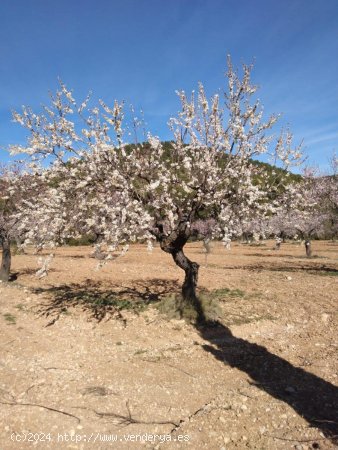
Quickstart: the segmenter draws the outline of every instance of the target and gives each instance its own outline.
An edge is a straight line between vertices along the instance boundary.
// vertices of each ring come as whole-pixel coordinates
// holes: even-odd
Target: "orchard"
[[[0,273],[0,294],[7,345],[15,343],[6,360],[5,385],[15,376],[22,393],[18,397],[0,388],[0,404],[34,408],[33,423],[69,432],[68,421],[76,421],[77,431],[85,424],[87,433],[111,432],[111,426],[147,434],[151,426],[171,438],[181,432],[195,440],[190,448],[219,448],[233,442],[233,448],[264,448],[285,448],[284,443],[310,443],[315,448],[334,448],[337,430],[334,354],[337,259],[338,209],[337,157],[332,157],[330,173],[323,174],[305,166],[302,146],[294,142],[290,129],[280,129],[277,114],[266,118],[257,96],[257,87],[251,82],[252,65],[236,70],[228,57],[224,88],[209,98],[202,83],[190,95],[178,90],[179,112],[169,120],[171,140],[165,142],[149,132],[139,141],[144,125],[119,102],[94,104],[90,95],[80,102],[63,82],[38,113],[29,107],[13,112],[13,119],[29,133],[25,145],[11,145],[12,162],[0,166],[0,242],[2,250]],[[14,415],[13,430],[21,417]],[[30,400],[36,388],[40,396]],[[41,411],[52,415],[40,418]],[[247,430],[239,437],[238,430]]]

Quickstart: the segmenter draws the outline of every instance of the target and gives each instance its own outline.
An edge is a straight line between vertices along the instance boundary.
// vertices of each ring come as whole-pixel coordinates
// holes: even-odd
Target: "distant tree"
[[[207,257],[211,252],[211,242],[213,235],[217,233],[216,226],[216,222],[213,218],[204,220],[200,219],[192,223],[191,228],[192,234],[196,234],[198,238],[202,240],[205,253],[205,261],[207,265]]]
[[[277,211],[277,213],[270,218],[268,227],[270,232],[280,239],[299,237],[305,244],[306,255],[311,257],[311,240],[315,237],[320,238],[326,236],[326,225],[331,217],[332,207],[330,196],[330,192],[334,190],[331,177],[317,176],[314,170],[307,169],[304,174],[302,180],[293,185],[292,190],[285,197]]]
[[[22,164],[14,163],[0,166],[0,244],[2,252],[0,270],[0,281],[8,281],[10,277],[11,261],[12,254],[11,249],[11,242],[15,241],[20,245],[26,237],[27,230],[23,224],[22,215],[25,208],[25,202],[37,192],[36,188],[37,184],[32,175],[25,171]],[[28,225],[29,220],[26,220],[26,224]],[[30,217],[31,222],[33,217]]]
[[[336,154],[333,154],[331,161],[331,174],[328,176],[322,178],[321,183],[321,187],[322,197],[328,216],[328,224],[329,232],[331,235],[330,237],[338,237],[338,158]]]

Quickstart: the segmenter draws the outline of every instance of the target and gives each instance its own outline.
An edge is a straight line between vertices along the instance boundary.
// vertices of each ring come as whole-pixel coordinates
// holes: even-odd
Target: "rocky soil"
[[[48,277],[37,279],[37,257],[31,254],[14,256],[13,261],[14,281],[0,284],[0,450],[43,449],[217,449],[336,449],[334,436],[338,434],[337,342],[338,244],[330,242],[313,242],[314,258],[304,258],[304,249],[293,243],[283,244],[280,251],[273,250],[273,242],[258,246],[235,244],[229,252],[216,242],[206,264],[201,243],[188,245],[187,256],[201,264],[199,285],[202,296],[211,296],[217,304],[218,323],[213,327],[197,327],[178,318],[169,318],[157,308],[179,291],[183,275],[166,254],[157,248],[149,255],[144,246],[133,246],[125,257],[109,262],[98,271],[89,247],[71,247],[57,250]]]

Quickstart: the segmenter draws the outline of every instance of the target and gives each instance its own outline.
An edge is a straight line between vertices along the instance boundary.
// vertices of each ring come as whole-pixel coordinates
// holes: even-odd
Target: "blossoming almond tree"
[[[24,203],[30,198],[35,196],[37,192],[38,180],[25,168],[23,164],[15,163],[0,166],[0,244],[2,252],[0,271],[0,281],[8,281],[10,277],[11,259],[11,241],[22,242],[26,237],[27,230],[25,226],[32,222],[34,219],[26,213],[26,217],[23,222],[23,217]]]
[[[338,158],[336,154],[333,154],[331,161],[331,167],[332,171],[330,176],[323,179],[323,183],[324,185],[323,190],[325,194],[326,203],[328,211],[330,224],[331,237],[338,237]]]
[[[217,220],[219,235],[234,233],[245,218],[274,212],[278,206],[280,190],[288,190],[288,185],[282,177],[271,180],[251,159],[268,153],[287,168],[293,163],[299,163],[301,156],[299,148],[293,149],[289,131],[274,140],[268,133],[278,119],[273,116],[264,121],[259,101],[254,100],[257,88],[250,82],[251,66],[244,66],[242,78],[233,68],[229,57],[228,63],[227,82],[224,97],[217,94],[208,99],[202,83],[189,99],[183,91],[177,92],[181,102],[181,112],[169,122],[174,137],[170,147],[164,146],[158,138],[149,134],[147,142],[131,145],[124,142],[123,106],[116,101],[111,108],[100,100],[100,106],[89,110],[88,98],[78,106],[71,92],[61,82],[61,88],[52,99],[51,106],[43,108],[45,113],[38,115],[26,107],[22,113],[14,113],[14,119],[30,130],[31,134],[26,147],[12,146],[12,152],[29,154],[36,165],[40,162],[42,176],[50,187],[32,203],[45,223],[57,222],[57,229],[48,231],[42,227],[50,242],[72,235],[77,229],[80,234],[95,230],[100,232],[102,242],[114,250],[118,245],[139,240],[157,240],[162,250],[169,254],[185,274],[182,290],[182,305],[192,304],[197,311],[199,319],[203,319],[203,312],[196,293],[199,265],[184,254],[184,247],[193,233],[192,224],[202,217]],[[35,230],[36,236],[42,233],[38,225]],[[44,160],[51,165],[44,169]],[[59,208],[49,208],[57,202]],[[67,213],[71,202],[71,214]],[[51,199],[47,206],[46,197]]]
[[[283,200],[276,214],[268,220],[267,228],[269,232],[281,238],[299,236],[301,240],[305,240],[306,255],[311,257],[311,239],[314,237],[323,237],[334,236],[336,232],[337,220],[337,203],[335,203],[335,197],[338,190],[338,182],[335,174],[323,176],[312,169],[306,169],[301,181],[292,188],[296,188],[291,198],[285,195]]]
[[[6,177],[4,168],[2,166],[0,176],[0,243],[2,251],[2,256],[0,268],[0,281],[8,281],[10,272],[11,260],[10,242],[10,238],[11,230],[15,227],[15,223],[11,216],[12,212],[12,203],[10,197],[10,187]]]

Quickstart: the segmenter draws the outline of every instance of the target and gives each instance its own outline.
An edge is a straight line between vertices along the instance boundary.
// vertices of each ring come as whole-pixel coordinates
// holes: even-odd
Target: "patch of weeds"
[[[253,322],[254,320],[244,316],[236,316],[238,317],[233,317],[225,322],[228,325],[235,325],[235,326],[247,324]]]
[[[18,304],[14,307],[20,311],[24,311],[25,310],[25,306],[22,304]]]
[[[314,254],[310,256],[302,255],[297,257],[296,255],[294,258],[301,259],[309,260],[309,261],[317,259],[326,259],[324,260],[331,259],[325,256],[322,256]]]
[[[262,315],[256,314],[252,315],[236,314],[230,313],[229,315],[228,313],[224,322],[228,326],[249,324],[248,323],[258,322],[264,320],[273,320],[276,318],[274,317],[268,313]]]
[[[3,314],[4,319],[9,323],[7,324],[14,325],[16,324],[16,317],[10,313],[7,313]]]
[[[325,276],[338,276],[338,270],[331,270],[333,271],[328,270],[324,270],[322,271],[314,272],[310,272],[316,275]]]
[[[159,360],[164,359],[166,358],[162,356],[164,355],[151,355],[142,359],[144,361],[151,362],[155,363],[161,361]]]
[[[245,300],[254,299],[256,299],[262,297],[262,292],[258,291],[256,291],[249,293],[245,294]]]
[[[222,310],[219,303],[219,299],[218,298],[214,298],[208,294],[201,294],[200,299],[203,311],[207,320],[210,321],[215,321],[221,318],[223,314]]]
[[[193,307],[188,306],[181,312],[182,301],[181,296],[174,294],[165,297],[156,304],[154,305],[157,310],[162,314],[166,316],[169,320],[174,319],[180,319],[184,318],[191,321],[196,320],[197,314]]]
[[[181,345],[176,345],[178,346],[169,347],[165,349],[165,351],[169,351],[172,352],[182,350],[182,349]]]
[[[148,352],[148,350],[144,349],[141,349],[137,350],[134,354],[134,355],[138,355],[143,354]]]
[[[85,303],[90,304],[97,307],[113,307],[115,310],[120,311],[124,310],[143,311],[148,305],[144,302],[131,300],[127,299],[119,298],[119,296],[114,293],[87,293],[82,296],[82,301]]]
[[[222,299],[227,297],[234,298],[244,298],[245,294],[245,292],[239,289],[234,289],[232,290],[228,288],[219,288],[221,289],[216,289],[210,292],[210,294],[213,298]]]
[[[106,396],[110,394],[110,390],[102,386],[91,386],[82,390],[82,395],[87,395],[102,396]]]
[[[155,306],[161,314],[163,314],[169,318],[167,319],[184,319],[189,322],[193,323],[197,321],[198,314],[194,306],[183,301],[182,296],[173,294],[172,295],[164,298],[159,302]],[[204,314],[206,319],[211,321],[219,319],[222,314],[218,299],[211,296],[207,293],[203,293],[198,296]]]
[[[266,314],[259,316],[258,320],[271,320],[271,321],[276,319],[275,317],[268,313],[267,312]]]

